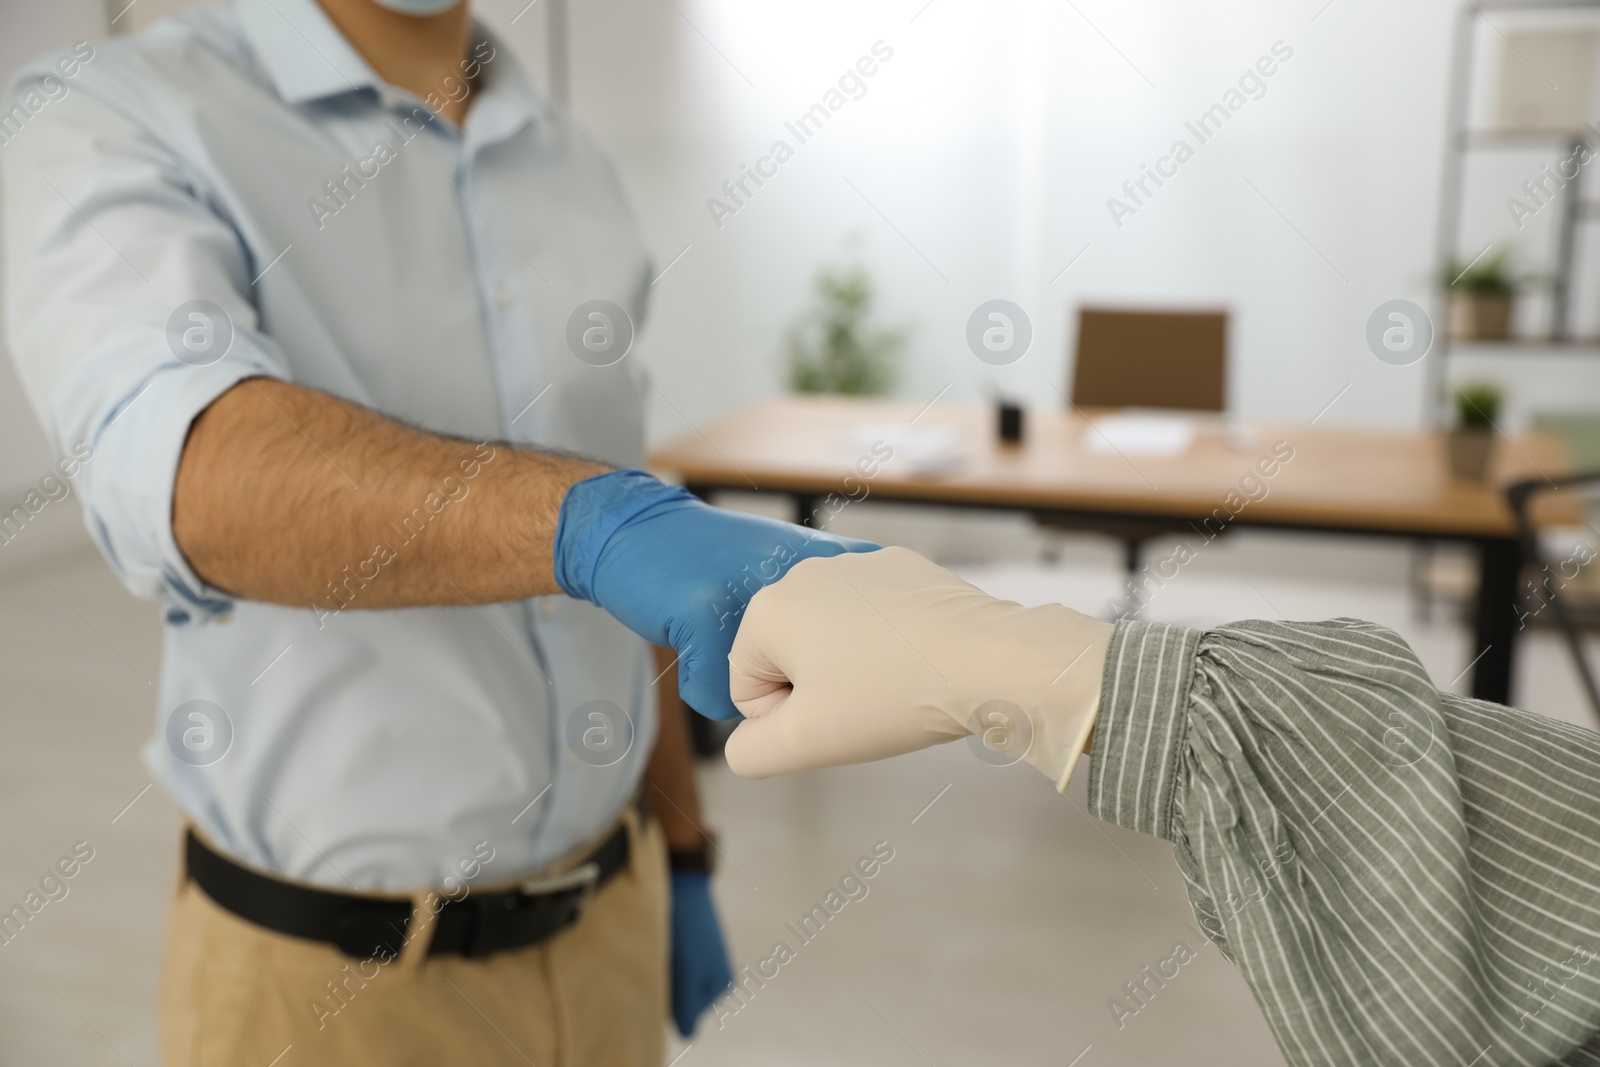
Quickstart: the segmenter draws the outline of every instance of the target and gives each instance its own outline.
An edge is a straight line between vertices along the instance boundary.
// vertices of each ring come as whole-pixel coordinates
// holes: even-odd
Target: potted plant
[[[1465,340],[1505,340],[1510,338],[1510,321],[1514,294],[1517,284],[1510,274],[1505,254],[1501,253],[1482,262],[1467,265],[1449,264],[1442,278],[1446,291],[1451,294],[1450,323],[1452,336]]]
[[[787,330],[787,348],[790,387],[797,392],[871,395],[885,393],[894,382],[897,357],[907,338],[904,329],[869,326],[874,294],[871,278],[860,264],[849,267],[824,267],[813,282],[818,302]]]
[[[1456,422],[1447,439],[1448,456],[1451,473],[1458,479],[1475,482],[1484,482],[1492,454],[1496,420],[1502,400],[1502,392],[1498,385],[1487,382],[1466,383],[1456,389],[1455,396]]]

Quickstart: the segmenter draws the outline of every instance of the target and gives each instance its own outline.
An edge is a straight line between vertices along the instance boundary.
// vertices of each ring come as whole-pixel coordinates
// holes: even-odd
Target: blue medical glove
[[[594,603],[653,644],[672,647],[678,654],[679,692],[692,709],[715,720],[739,717],[730,697],[727,657],[745,605],[758,590],[782,577],[796,563],[804,558],[878,549],[876,544],[833,536],[797,525],[712,507],[680,487],[670,486],[639,470],[618,470],[577,482],[568,491],[561,507],[554,547],[555,578],[568,595]]]
[[[732,972],[710,891],[709,874],[702,872],[674,872],[671,876],[671,909],[670,952],[671,1008],[674,1021],[681,1035],[686,1038],[692,1036],[698,1017],[732,984]]]

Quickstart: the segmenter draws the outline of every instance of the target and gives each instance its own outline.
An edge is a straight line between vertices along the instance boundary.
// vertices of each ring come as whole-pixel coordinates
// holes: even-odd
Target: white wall
[[[779,332],[805,300],[816,264],[840,257],[846,233],[864,230],[886,317],[918,324],[901,393],[975,402],[996,384],[1042,405],[1060,405],[1074,310],[1084,302],[1229,306],[1233,312],[1231,405],[1246,416],[1308,420],[1349,385],[1324,422],[1415,424],[1423,412],[1426,368],[1382,365],[1364,345],[1365,320],[1378,303],[1401,296],[1429,305],[1453,0],[1334,0],[1109,3],[1020,0],[1004,5],[820,2],[780,9],[725,0],[592,0],[575,10],[575,109],[616,152],[660,263],[692,247],[660,284],[646,347],[673,405],[657,400],[653,436],[685,432],[683,416],[698,422],[781,388]],[[829,86],[844,67],[881,37],[896,56],[739,214],[717,229],[704,202]],[[1136,215],[1114,225],[1105,201],[1186,133],[1183,128],[1280,39],[1294,56]],[[1032,313],[1037,340],[1023,362],[997,373],[972,358],[962,338],[968,314],[990,297],[1013,298]],[[1537,232],[1512,232],[1502,203],[1548,154],[1524,153],[1478,179],[1468,238],[1522,239],[1524,267],[1539,268]],[[1542,363],[1541,390],[1556,407],[1595,409],[1600,397],[1586,362]],[[1485,370],[1515,386],[1526,367],[1502,361]]]
[[[1249,415],[1308,419],[1350,382],[1329,420],[1405,423],[1420,411],[1422,370],[1379,365],[1361,341],[1367,313],[1383,299],[1426,296],[1443,106],[1447,3],[1416,4],[1399,13],[1363,0],[1342,0],[1313,24],[1314,4],[1079,4],[1092,25],[1068,7],[1041,3],[872,5],[816,3],[788,16],[721,0],[679,4],[699,33],[669,7],[626,0],[587,3],[576,18],[576,108],[618,153],[662,262],[691,242],[691,251],[662,282],[649,341],[663,387],[697,421],[780,387],[777,338],[819,261],[838,257],[845,232],[864,228],[888,317],[919,324],[902,392],[929,397],[953,382],[946,399],[977,400],[992,381],[1047,405],[1060,405],[1072,311],[1083,301],[1229,305],[1235,311],[1233,405]],[[878,37],[896,48],[864,99],[852,103],[719,232],[704,201]],[[1117,229],[1104,203],[1279,38],[1295,49],[1260,100],[1251,102],[1144,208]],[[992,296],[1017,300],[1034,316],[1035,348],[1019,365],[995,373],[967,352],[963,328],[973,307]],[[673,81],[642,91],[634,75],[643,63],[656,70],[668,41],[687,50]],[[660,404],[657,432],[683,432],[682,420]],[[1052,280],[1086,244],[1090,251],[1053,286]],[[1250,189],[1251,180],[1306,239]]]
[[[573,107],[615,155],[660,267],[689,249],[656,286],[651,320],[640,345],[666,398],[653,401],[651,436],[657,440],[782,389],[781,330],[806,302],[817,265],[845,258],[846,235],[859,233],[880,288],[882,318],[915,325],[900,393],[975,402],[998,386],[1045,407],[1060,405],[1074,310],[1083,302],[1229,306],[1233,312],[1231,405],[1246,416],[1309,419],[1349,385],[1325,422],[1412,424],[1422,413],[1426,368],[1379,364],[1364,347],[1364,321],[1378,302],[1402,296],[1428,304],[1453,0],[1291,0],[1215,0],[1211,3],[1014,0],[1004,5],[918,0],[749,5],[731,0],[585,0],[571,3]],[[895,57],[721,229],[705,202],[787,131],[783,129],[879,39]],[[1294,50],[1266,87],[1119,229],[1105,203],[1169,147],[1192,121],[1278,40]],[[0,6],[0,65],[82,34],[105,16],[97,2]],[[1020,302],[1034,318],[1034,349],[1016,366],[993,370],[967,351],[963,328],[975,305],[997,296]],[[0,488],[31,482],[48,460],[7,369],[0,370]],[[1481,172],[1469,240],[1518,237],[1508,228],[1502,201],[1544,158],[1535,152]],[[1579,357],[1536,364],[1541,406],[1600,407],[1600,380]],[[546,4],[483,0],[479,10],[504,31],[542,79]],[[124,19],[133,29],[182,0],[141,0]],[[1500,367],[1513,385],[1531,366],[1490,362]]]

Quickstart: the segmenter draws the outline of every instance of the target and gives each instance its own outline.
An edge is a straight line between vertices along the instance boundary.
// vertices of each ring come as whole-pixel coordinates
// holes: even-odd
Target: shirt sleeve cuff
[[[1196,653],[1203,631],[1162,623],[1123,620],[1114,629],[1106,656],[1088,780],[1088,807],[1092,815],[1131,829],[1173,841],[1173,803],[1187,730],[1189,697]]]
[[[233,598],[197,576],[177,544],[171,523],[176,472],[192,423],[214,400],[242,380],[252,377],[284,377],[267,352],[252,352],[247,334],[235,338],[235,349],[226,360],[206,366],[165,365],[105,419],[94,436],[85,504],[89,528],[128,587],[138,595],[159,596],[170,602],[169,621],[182,622],[187,614],[214,616],[232,611]]]

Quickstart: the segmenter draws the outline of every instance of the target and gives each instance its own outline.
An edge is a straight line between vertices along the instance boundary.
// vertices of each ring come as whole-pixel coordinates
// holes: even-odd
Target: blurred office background
[[[1494,384],[1504,435],[1552,429],[1572,466],[1600,466],[1590,441],[1600,402],[1597,232],[1553,194],[1532,200],[1523,185],[1573,156],[1571,139],[1528,136],[1454,162],[1449,141],[1452,69],[1474,60],[1455,98],[1484,123],[1505,125],[1505,96],[1559,66],[1552,100],[1592,120],[1599,5],[1556,13],[1489,8],[1460,54],[1455,0],[1248,0],[974,4],[967,0],[742,5],[724,0],[481,0],[476,6],[613,153],[660,270],[637,351],[652,373],[650,440],[669,443],[788,390],[785,333],[814,303],[818,270],[858,264],[872,282],[874,323],[906,331],[891,394],[914,405],[985,406],[1006,395],[1037,414],[1065,408],[1081,307],[1227,310],[1225,411],[1230,420],[1408,432],[1449,425],[1453,384]],[[754,962],[874,841],[889,840],[896,858],[858,901],[724,1027],[708,1016],[682,1064],[922,1063],[1271,1064],[1281,1061],[1239,975],[1195,934],[1169,847],[1087,818],[1080,779],[1064,802],[1028,769],[990,767],[959,745],[881,765],[747,784],[708,759],[702,783],[728,859],[717,882],[736,966]],[[71,841],[90,840],[97,853],[71,890],[0,951],[0,1063],[155,1064],[155,978],[161,919],[176,867],[177,810],[148,779],[135,751],[152,729],[160,634],[155,606],[128,598],[93,551],[73,503],[46,507],[0,555],[0,903],[9,907]],[[1145,616],[1202,625],[1247,617],[1361,616],[1395,627],[1416,647],[1441,687],[1470,692],[1476,559],[1466,547],[1245,530],[1220,541],[1145,607]],[[1100,533],[1049,528],[1024,514],[900,506],[869,498],[838,517],[836,531],[916,547],[999,595],[1103,611],[1123,590],[1123,545]],[[0,2],[0,74],[34,54],[141,28],[180,5],[169,0]],[[1444,340],[1440,212],[1452,218],[1459,270],[1503,263],[1517,281],[1507,339]],[[1512,698],[1531,710],[1591,726],[1595,718],[1547,612],[1522,637]],[[7,363],[0,363],[0,500],[20,499],[55,462]],[[722,189],[768,150],[876,44],[876,73],[741,206]],[[1430,354],[1403,367],[1377,358],[1366,337],[1373,310],[1399,298],[1429,309],[1440,337]],[[1027,355],[1006,367],[975,360],[966,332],[974,308],[998,298],[1024,309],[1034,334]],[[1246,84],[1244,104],[1161,185],[1125,192],[1243,77],[1268,55],[1274,72]],[[1107,1002],[1181,940],[1201,955],[1133,1017],[1118,1021]],[[722,502],[789,516],[786,501],[728,494]]]

